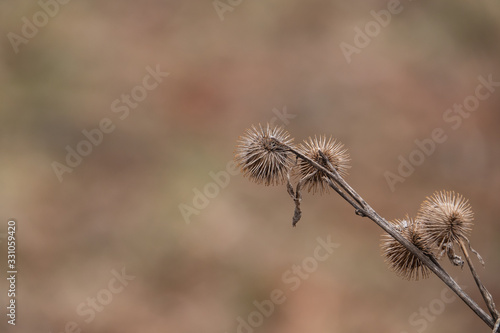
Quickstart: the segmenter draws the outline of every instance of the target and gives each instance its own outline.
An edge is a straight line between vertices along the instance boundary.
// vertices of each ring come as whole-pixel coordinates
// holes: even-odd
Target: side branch
[[[490,312],[494,319],[498,319],[499,315],[498,311],[496,310],[496,306],[490,293],[486,288],[481,281],[477,272],[475,269],[469,254],[466,248],[463,240],[460,240],[460,246],[462,251],[465,257],[470,270],[485,302]]]

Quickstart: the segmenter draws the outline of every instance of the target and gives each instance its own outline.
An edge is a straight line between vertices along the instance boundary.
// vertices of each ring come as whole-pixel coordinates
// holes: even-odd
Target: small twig
[[[470,270],[478,287],[485,302],[493,318],[493,319],[497,320],[499,318],[499,314],[497,310],[492,296],[481,281],[477,272],[475,269],[466,247],[462,239],[459,242],[462,251],[464,255]]]
[[[293,200],[295,197],[295,193],[292,186],[290,176],[290,172],[288,172],[287,177],[287,191],[288,193],[291,197]]]
[[[496,333],[500,332],[500,318],[498,318],[493,328],[492,333]]]
[[[294,201],[295,205],[295,209],[294,214],[292,221],[292,225],[294,228],[301,218],[302,214],[302,212],[300,208],[300,203],[302,199],[301,191],[302,187],[305,183],[308,180],[312,177],[318,172],[316,171],[308,175],[299,181],[294,192],[292,187],[291,184],[289,176],[288,177],[288,184],[287,182],[288,192]]]
[[[329,186],[333,189],[343,198],[352,205],[355,209],[355,213],[358,215],[363,214],[362,210],[355,201],[344,193],[330,178],[326,177],[322,178],[327,182]]]
[[[482,265],[484,268],[485,264],[485,263],[483,259],[478,252],[474,250],[471,246],[470,241],[467,239],[469,249],[474,253],[479,261]]]
[[[323,177],[324,180],[328,183],[331,188],[335,190],[338,194],[352,205],[355,209],[355,214],[363,217],[365,216],[363,211],[363,207],[358,206],[363,204],[359,201],[358,200],[356,204],[353,199],[347,195],[336,185],[333,182],[329,177]],[[321,150],[319,153],[322,158],[324,163],[326,163],[330,170],[331,171],[336,171],[335,167],[333,166],[329,160],[324,154]]]

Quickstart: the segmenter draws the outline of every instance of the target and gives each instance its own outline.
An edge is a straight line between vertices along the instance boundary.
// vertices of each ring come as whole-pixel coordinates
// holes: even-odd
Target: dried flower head
[[[453,247],[453,243],[457,243],[461,240],[467,240],[467,236],[471,231],[473,223],[473,213],[470,205],[466,199],[459,194],[455,194],[455,192],[442,191],[436,192],[422,203],[417,218],[422,225],[422,233],[424,240],[428,246],[436,246],[440,249]]]
[[[381,242],[381,246],[382,254],[391,269],[398,275],[407,280],[416,280],[428,278],[430,274],[430,269],[416,256],[400,243],[388,234],[383,234]],[[422,238],[419,224],[407,216],[405,219],[392,221],[396,229],[410,242],[426,254],[430,256],[432,255],[432,251],[425,243]]]
[[[293,164],[292,156],[287,147],[291,146],[293,141],[288,132],[279,127],[270,127],[269,123],[265,129],[259,124],[258,128],[254,126],[246,131],[246,134],[240,138],[239,143],[236,148],[235,160],[245,176],[259,184],[264,183],[266,186],[282,184],[286,181],[288,173]]]
[[[343,176],[347,175],[348,168],[350,168],[349,163],[350,159],[346,149],[343,149],[344,145],[331,137],[327,140],[325,136],[319,138],[315,137],[313,140],[310,136],[309,140],[305,140],[303,144],[299,144],[298,149],[301,153],[328,169],[330,169],[327,163],[323,159],[319,152],[320,150],[328,160],[328,161],[342,177]],[[310,191],[323,193],[328,192],[329,187],[327,181],[323,180],[326,175],[324,172],[317,169],[306,161],[301,159],[298,164],[298,173],[300,178],[303,179],[314,173],[310,178],[306,180],[304,186]]]

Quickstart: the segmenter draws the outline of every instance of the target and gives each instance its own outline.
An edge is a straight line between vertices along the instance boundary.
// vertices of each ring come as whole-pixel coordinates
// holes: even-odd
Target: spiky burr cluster
[[[279,127],[270,127],[269,123],[264,129],[259,123],[259,127],[252,126],[252,128],[247,130],[245,135],[240,138],[239,143],[236,148],[235,160],[242,170],[243,174],[251,180],[259,184],[270,185],[277,185],[282,184],[286,181],[288,173],[293,164],[293,160],[287,148],[291,146],[293,141],[288,132]]]
[[[416,280],[428,278],[430,274],[430,270],[417,256],[412,253],[405,247],[391,236],[385,233],[382,237],[381,248],[382,254],[391,269],[398,275],[407,280]],[[395,228],[411,243],[427,255],[432,255],[432,251],[423,240],[422,237],[419,224],[407,216],[405,219],[392,221]]]
[[[399,276],[408,280],[417,280],[429,277],[432,271],[452,290],[495,332],[500,332],[500,315],[491,294],[480,280],[472,262],[469,250],[476,255],[479,261],[484,265],[482,258],[472,247],[467,237],[472,229],[473,213],[468,201],[458,194],[445,191],[437,192],[423,202],[415,220],[407,216],[389,223],[376,212],[344,179],[349,167],[349,156],[342,144],[331,137],[327,140],[326,136],[310,138],[297,147],[292,146],[293,140],[287,132],[280,128],[268,126],[264,128],[260,125],[250,129],[241,137],[237,146],[235,159],[245,176],[257,183],[267,185],[275,185],[286,183],[286,188],[295,205],[292,223],[294,227],[302,216],[301,204],[303,187],[307,187],[309,191],[325,193],[330,187],[354,208],[356,215],[367,217],[387,232],[382,237],[381,246],[382,254],[390,268]],[[466,262],[487,306],[491,316],[478,306],[437,262],[445,252],[453,265],[463,266]],[[454,246],[459,248],[464,256],[465,262],[455,251]],[[296,186],[292,185],[291,175],[295,175],[297,179]]]
[[[288,132],[279,127],[271,127],[268,123],[265,128],[259,123],[259,127],[253,126],[239,139],[235,154],[235,160],[246,177],[259,184],[270,185],[280,185],[287,181],[293,168],[295,173],[308,189],[314,193],[318,192],[323,193],[327,191],[329,183],[325,181],[326,174],[303,159],[299,160],[297,165],[293,163],[291,149],[295,149],[293,141]],[[328,139],[324,136],[319,138],[310,138],[298,146],[297,151],[328,169],[334,168],[341,176],[345,176],[349,167],[349,155],[343,145],[332,137]],[[320,152],[326,157],[327,161],[322,158]]]
[[[250,128],[240,139],[236,148],[235,159],[245,176],[258,184],[273,185],[287,184],[287,189],[295,204],[293,223],[294,227],[302,215],[300,204],[302,199],[301,190],[305,187],[309,192],[322,194],[328,192],[330,187],[335,186],[332,182],[336,179],[330,172],[329,176],[326,170],[337,173],[341,178],[346,176],[350,159],[347,151],[342,143],[331,137],[310,137],[297,147],[293,146],[293,139],[288,132],[279,127],[257,125]],[[423,202],[415,220],[408,217],[393,222],[395,227],[405,238],[428,256],[439,259],[445,252],[453,264],[460,266],[465,263],[455,252],[453,246],[465,241],[472,228],[473,214],[469,203],[460,195],[453,192],[442,191],[435,193]],[[410,280],[429,277],[429,269],[420,259],[391,236],[383,235],[381,244],[382,252],[391,269],[404,278]],[[290,180],[292,174],[298,178],[297,186],[294,190]]]
[[[436,246],[440,248],[447,244],[457,243],[461,240],[466,240],[472,228],[473,224],[474,215],[470,205],[466,199],[459,194],[455,194],[455,192],[442,191],[436,192],[422,203],[417,218],[422,223],[422,231],[425,236],[424,240],[428,246]]]
[[[427,197],[421,205],[415,221],[410,223],[413,227],[409,229],[402,230],[401,232],[406,238],[410,240],[407,236],[412,236],[412,243],[422,250],[428,255],[440,259],[445,252],[448,258],[453,265],[458,266],[463,266],[464,262],[461,257],[457,255],[454,248],[456,245],[461,246],[461,242],[469,243],[468,237],[473,225],[473,212],[469,203],[464,197],[454,192],[446,191],[434,192],[431,197]],[[400,275],[407,278],[412,278],[413,257],[403,255],[405,248],[393,239],[388,239],[389,235],[384,235],[381,243],[382,251],[391,267]],[[481,262],[483,261],[477,252],[473,251]]]
[[[350,160],[349,155],[343,144],[331,137],[327,141],[326,136],[319,137],[319,139],[315,136],[313,140],[310,136],[303,144],[299,144],[298,149],[303,154],[327,169],[330,169],[330,164],[343,177],[347,175]],[[308,177],[304,184],[310,193],[311,189],[313,193],[318,192],[322,194],[328,192],[329,188],[328,183],[325,179],[327,176],[323,171],[319,170],[303,159],[298,161],[298,172],[301,179]],[[326,162],[320,154],[320,150],[326,158]]]

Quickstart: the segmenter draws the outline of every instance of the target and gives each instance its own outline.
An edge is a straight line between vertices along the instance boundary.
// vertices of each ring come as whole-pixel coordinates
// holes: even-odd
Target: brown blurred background
[[[455,190],[469,198],[477,218],[470,240],[486,261],[486,270],[477,265],[484,282],[500,304],[499,191],[500,89],[492,94],[454,130],[443,118],[446,110],[474,94],[480,75],[500,82],[500,5],[494,1],[402,1],[400,11],[347,63],[339,44],[354,44],[355,30],[374,20],[369,11],[387,10],[388,1],[371,1],[356,4],[328,1],[221,1],[222,20],[212,2],[148,1],[73,1],[61,5],[35,35],[14,47],[8,33],[22,37],[23,17],[30,21],[44,9],[35,1],[1,2],[0,30],[3,36],[0,57],[1,213],[0,246],[5,254],[6,221],[14,217],[18,224],[17,326],[7,325],[3,309],[0,324],[1,332],[226,332],[486,332],[491,331],[460,301],[443,302],[444,285],[435,277],[419,282],[406,282],[387,269],[379,250],[381,230],[368,220],[355,216],[352,208],[335,194],[320,196],[304,195],[302,219],[296,229],[291,227],[293,204],[283,187],[259,187],[238,174],[230,177],[228,186],[218,187],[209,173],[221,173],[232,159],[236,140],[251,124],[266,123],[274,119],[294,136],[297,143],[312,135],[333,135],[348,146],[353,162],[348,181],[387,220],[416,214],[422,199],[439,189]],[[442,127],[448,138],[392,192],[383,174],[387,171],[397,173],[399,155],[407,158],[416,148],[414,141],[429,138],[434,129]],[[116,127],[71,172],[63,173],[61,183],[53,169],[53,161],[64,164],[68,146],[74,149],[85,137],[81,131],[95,129],[105,117]],[[283,275],[315,252],[318,237],[328,238],[340,246],[293,290]],[[111,104],[143,83],[148,67],[170,73],[122,120]],[[274,289],[283,290],[286,300],[255,328],[241,328],[238,317],[247,321],[257,307],[252,303],[268,300]],[[443,263],[481,306],[483,304],[467,269],[455,268]],[[208,188],[212,196],[193,214],[195,194]],[[7,305],[6,279],[0,279],[2,309]],[[114,277],[124,271],[129,279],[122,284]],[[189,225],[180,211],[190,205]],[[6,254],[1,255],[2,277],[6,274]],[[420,311],[427,308],[432,316],[424,317]]]

